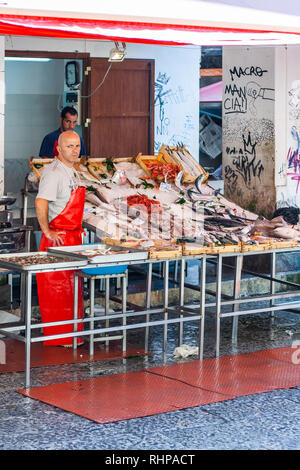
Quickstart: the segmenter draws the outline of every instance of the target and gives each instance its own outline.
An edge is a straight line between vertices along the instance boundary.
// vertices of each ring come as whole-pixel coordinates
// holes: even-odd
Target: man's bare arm
[[[59,245],[63,243],[62,239],[60,235],[65,233],[66,232],[60,231],[56,232],[51,230],[49,226],[48,217],[48,200],[40,198],[36,198],[35,202],[37,218],[42,231],[46,237],[47,238],[52,241],[55,245]]]

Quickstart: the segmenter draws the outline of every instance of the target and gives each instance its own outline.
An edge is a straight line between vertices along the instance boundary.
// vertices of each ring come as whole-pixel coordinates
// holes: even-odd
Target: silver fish
[[[197,199],[195,199],[191,196],[194,194],[197,195],[199,194],[191,189],[189,189],[188,188],[187,193],[192,203],[193,202],[197,202]]]
[[[175,182],[176,187],[181,190],[183,190],[182,185],[182,183],[183,171],[180,171],[176,177]]]
[[[196,188],[200,194],[202,194],[201,185],[201,181],[203,180],[204,176],[204,174],[200,174],[202,175],[199,175],[195,181],[195,184]]]

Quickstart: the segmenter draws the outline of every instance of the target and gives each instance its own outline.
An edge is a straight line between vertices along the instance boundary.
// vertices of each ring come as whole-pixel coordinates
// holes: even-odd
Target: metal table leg
[[[25,248],[27,252],[30,252],[30,241],[31,237],[30,239],[31,232],[30,230],[26,230],[25,235]]]
[[[241,275],[242,271],[243,259],[243,255],[239,254],[236,256],[235,263],[235,267],[234,288],[234,300],[238,299],[240,296]],[[232,329],[232,341],[236,346],[237,342],[238,322],[239,317],[236,315],[237,316],[233,316]],[[239,304],[235,303],[233,307],[234,312],[238,310],[239,308]]]
[[[77,274],[75,270],[74,275],[74,296],[73,315],[73,319],[76,320],[78,319],[78,291],[79,279]],[[73,348],[76,349],[77,349],[77,338],[75,335],[73,338]],[[73,328],[73,332],[76,332],[78,327],[77,328],[77,323],[74,323]]]
[[[26,320],[26,308],[25,304],[26,292],[26,275],[23,273],[21,273],[20,276],[20,314],[21,320],[23,323],[24,324]]]
[[[179,260],[178,262],[177,258],[174,264],[174,278],[176,282],[178,278],[178,266]]]
[[[107,278],[105,280],[105,315],[109,315],[110,296],[110,280],[111,279]],[[105,327],[108,328],[109,326],[109,321],[107,318],[105,322]],[[109,340],[106,340],[105,343],[107,347],[109,344]],[[104,336],[108,336],[107,334]]]
[[[93,318],[94,316],[94,310],[95,290],[95,279],[91,277],[90,280],[90,317]],[[90,355],[93,355],[94,353],[94,335],[95,334],[91,333],[90,338],[90,343],[89,347]],[[94,321],[91,321],[90,324],[90,329],[93,330],[94,328]]]
[[[28,195],[26,191],[27,190],[24,190],[23,197],[23,215],[22,213],[23,225],[25,226],[27,221],[27,217],[28,201]]]
[[[206,288],[205,290],[206,284],[206,255],[203,255],[201,265],[201,272],[200,293],[200,322],[199,343],[199,359],[203,359],[204,338],[205,318],[205,308]]]
[[[184,259],[182,259],[181,262],[180,281],[179,300],[179,305],[180,317],[183,317],[183,312],[182,314],[181,309],[184,305],[184,291],[185,271],[185,264],[186,264]],[[178,346],[182,345],[183,339],[183,322],[179,322],[179,331]]]
[[[125,274],[122,280],[122,315],[123,313],[122,321],[122,325],[126,327],[126,317],[127,297],[127,279]],[[122,348],[123,352],[125,352],[127,348],[127,332],[125,328],[123,331]]]
[[[274,279],[276,275],[276,254],[277,253],[273,252],[271,254],[271,274],[270,272],[271,278],[273,278]],[[273,295],[275,294],[275,282],[271,280],[270,283],[270,294]],[[275,301],[276,300],[272,299],[270,301],[270,307],[272,307],[275,305]],[[274,318],[274,310],[271,310],[270,315],[271,313],[271,318]]]
[[[222,261],[223,259],[222,254],[218,254],[217,269],[216,290],[216,357],[219,357],[220,343],[220,335],[221,305],[221,298],[222,276]]]
[[[147,312],[150,309],[151,305],[151,299],[152,279],[152,272],[153,264],[149,262],[148,267],[146,285],[146,308]],[[148,351],[149,343],[149,327],[150,315],[148,312],[146,315],[145,340],[145,351]]]
[[[168,320],[168,298],[169,278],[169,261],[165,261],[164,264],[165,277],[164,278],[164,321]],[[163,351],[166,352],[167,336],[167,323],[164,324],[163,333]]]
[[[32,300],[32,273],[28,271],[26,278],[26,317],[25,340],[25,388],[30,388],[30,380],[31,350],[31,320],[32,304],[31,306]]]

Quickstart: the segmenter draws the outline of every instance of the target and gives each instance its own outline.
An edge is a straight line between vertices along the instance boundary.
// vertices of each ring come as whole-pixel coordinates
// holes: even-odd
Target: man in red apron
[[[62,109],[60,117],[60,127],[54,131],[46,135],[43,140],[41,146],[39,154],[40,158],[55,158],[58,154],[57,147],[59,135],[63,132],[68,130],[72,130],[74,131],[77,124],[78,114],[76,109],[72,107],[67,106]],[[85,145],[83,140],[80,136],[81,145],[80,152],[79,156],[86,155]]]
[[[36,211],[42,234],[39,250],[46,251],[48,247],[63,245],[65,246],[78,245],[82,243],[82,224],[85,196],[85,187],[79,185],[79,177],[73,166],[78,159],[80,151],[80,138],[74,131],[70,130],[60,134],[57,147],[58,155],[54,160],[45,170],[40,181],[38,194],[36,200]],[[40,312],[43,323],[56,321],[73,320],[74,271],[57,271],[59,272],[36,274]],[[53,335],[73,332],[73,324],[44,327],[44,335]],[[55,345],[72,346],[73,342],[72,337],[44,341],[44,345]],[[82,284],[79,282],[78,309],[78,318],[83,318],[83,305]],[[83,323],[77,323],[77,331],[83,331]],[[77,338],[77,345],[83,344],[82,338]]]

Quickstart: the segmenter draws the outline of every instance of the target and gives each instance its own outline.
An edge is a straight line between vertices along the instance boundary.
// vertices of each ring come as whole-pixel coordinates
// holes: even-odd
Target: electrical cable
[[[81,96],[81,98],[89,98],[95,94],[98,89],[102,86],[109,72],[112,65],[112,63],[110,63],[108,68],[101,82],[100,82],[92,93],[86,96]]]

